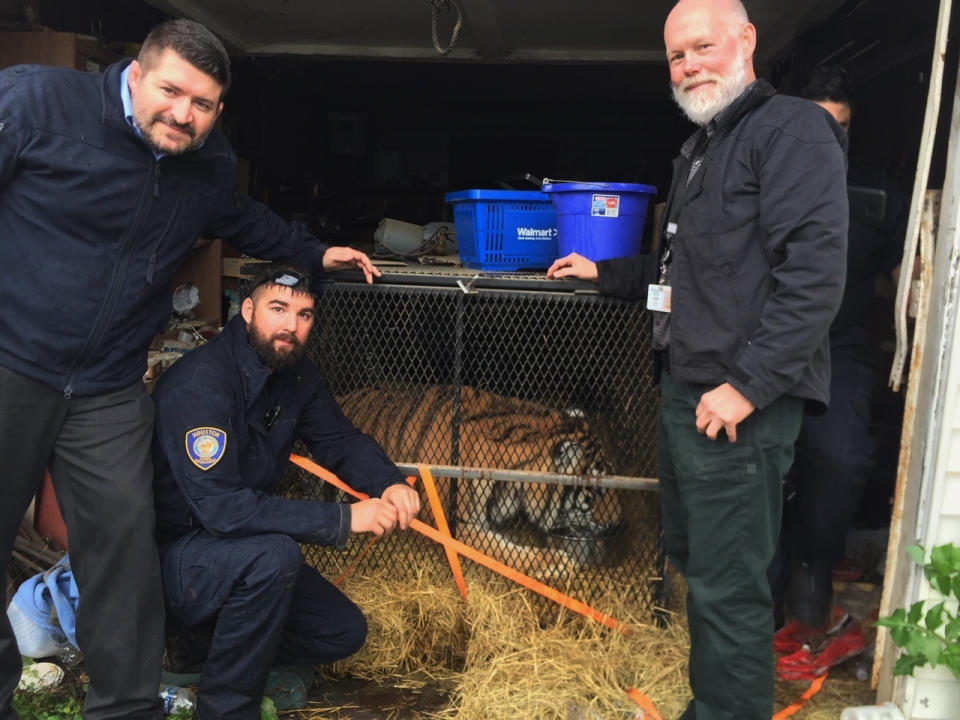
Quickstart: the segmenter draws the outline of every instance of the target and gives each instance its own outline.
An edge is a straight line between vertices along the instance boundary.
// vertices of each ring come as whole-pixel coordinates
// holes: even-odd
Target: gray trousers
[[[90,681],[84,712],[86,720],[141,720],[161,717],[158,695],[164,616],[152,494],[151,446],[154,408],[142,383],[101,396],[66,399],[62,393],[0,366],[0,496],[0,572],[6,585],[6,569],[21,520],[48,467],[67,529],[71,564],[80,593],[77,621],[77,637]],[[0,614],[0,720],[17,718],[11,706],[12,693],[20,678],[21,660],[6,612]]]

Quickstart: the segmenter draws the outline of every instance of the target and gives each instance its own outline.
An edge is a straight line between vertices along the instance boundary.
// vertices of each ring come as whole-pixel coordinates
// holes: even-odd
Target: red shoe
[[[775,654],[780,655],[794,653],[798,651],[803,647],[804,643],[803,637],[810,632],[810,628],[796,621],[792,621],[786,625],[775,633],[773,641],[773,650]]]
[[[781,680],[788,681],[809,681],[825,674],[829,668],[827,667],[820,668],[811,666],[804,666],[793,668],[789,667],[785,668],[780,668],[779,662],[776,671],[776,677]]]
[[[818,667],[831,667],[839,664],[863,651],[866,645],[864,636],[860,626],[857,624],[849,630],[829,640],[822,650],[815,656],[814,661]]]
[[[813,646],[817,644],[825,644],[826,638],[842,630],[851,618],[841,607],[834,607],[831,621],[827,627],[812,627],[793,620],[774,634],[773,649],[776,654],[788,654],[796,652],[805,646]]]
[[[830,667],[837,665],[862,652],[865,647],[865,639],[860,624],[851,623],[845,631],[828,639],[818,651],[811,651],[809,647],[803,647],[792,653],[779,658],[777,662],[776,673],[779,678],[786,680],[802,680],[813,679],[826,673]]]

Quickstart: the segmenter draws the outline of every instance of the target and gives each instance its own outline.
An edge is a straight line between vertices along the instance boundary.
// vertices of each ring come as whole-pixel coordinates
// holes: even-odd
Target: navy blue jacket
[[[290,369],[273,373],[263,366],[249,342],[244,319],[238,314],[226,326],[222,334],[207,344],[187,354],[160,377],[153,394],[157,412],[153,448],[155,475],[154,484],[159,543],[162,548],[192,529],[202,527],[214,535],[226,537],[271,533],[285,533],[298,541],[342,547],[350,534],[350,510],[348,504],[292,499],[272,495],[289,465],[288,458],[295,439],[303,440],[315,459],[356,489],[377,497],[390,484],[405,482],[402,475],[373,439],[351,425],[321,380],[316,366],[304,357]],[[207,427],[221,432],[217,442],[225,448],[215,463],[203,470],[190,458],[191,430]]]
[[[199,237],[221,237],[246,254],[266,259],[286,259],[319,272],[326,247],[300,226],[286,223],[266,207],[237,192],[237,160],[226,138],[214,129],[202,147],[178,157],[157,159],[125,120],[120,95],[120,75],[128,60],[97,74],[41,66],[17,66],[0,71],[0,275],[0,365],[71,395],[96,395],[127,387],[141,378],[146,366],[146,348],[171,314],[170,282]]]
[[[701,166],[684,193],[679,192],[690,164],[675,160],[673,182],[661,220],[661,232],[673,215],[679,228],[672,244],[672,305],[669,348],[670,374],[681,381],[717,385],[728,382],[760,409],[784,394],[804,398],[813,411],[821,410],[829,403],[830,369],[828,331],[841,303],[846,273],[848,210],[846,183],[846,135],[822,108],[807,100],[780,95],[767,82],[760,80],[732,115],[722,118],[708,146]],[[647,255],[598,262],[600,292],[629,299],[646,300],[648,284],[657,281],[656,264]],[[684,194],[680,207],[672,207],[680,194]]]

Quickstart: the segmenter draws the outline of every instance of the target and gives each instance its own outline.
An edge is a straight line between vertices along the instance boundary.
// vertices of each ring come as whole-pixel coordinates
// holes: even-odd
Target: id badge
[[[650,284],[648,288],[647,309],[667,313],[671,312],[671,295],[672,289],[670,285]]]

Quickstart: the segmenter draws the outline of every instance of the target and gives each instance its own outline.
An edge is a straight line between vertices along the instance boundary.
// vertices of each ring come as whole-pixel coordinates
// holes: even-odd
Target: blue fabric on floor
[[[62,636],[74,647],[78,647],[76,636],[76,611],[79,601],[79,592],[69,564],[69,556],[64,556],[59,562],[44,573],[40,573],[28,579],[19,587],[11,601],[35,624],[55,637]]]

